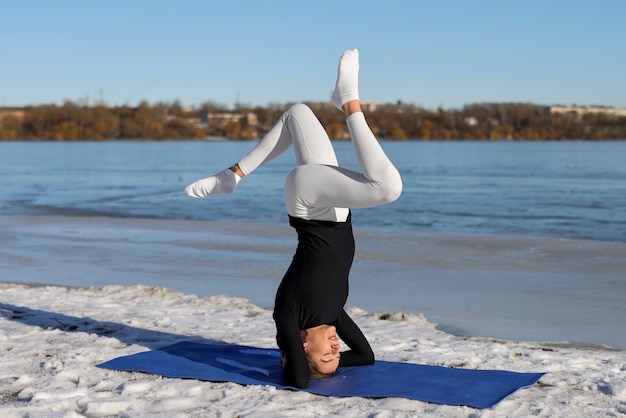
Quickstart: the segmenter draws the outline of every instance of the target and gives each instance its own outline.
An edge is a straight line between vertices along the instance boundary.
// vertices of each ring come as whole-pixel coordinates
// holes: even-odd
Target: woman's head
[[[316,327],[303,330],[301,333],[305,353],[308,361],[312,379],[319,379],[332,376],[336,371],[339,365],[340,351],[340,344],[336,332],[335,326],[329,325],[321,325]]]

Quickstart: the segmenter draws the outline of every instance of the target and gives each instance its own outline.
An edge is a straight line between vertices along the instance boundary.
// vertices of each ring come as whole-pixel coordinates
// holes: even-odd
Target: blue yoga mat
[[[384,361],[377,361],[371,366],[340,368],[334,377],[311,381],[307,389],[297,389],[287,385],[279,365],[279,350],[227,344],[204,344],[192,342],[181,342],[160,349],[117,358],[97,366],[122,371],[139,371],[172,378],[187,378],[218,382],[233,382],[246,385],[269,385],[282,389],[304,390],[318,395],[344,397],[354,396],[375,398],[399,397],[447,405],[463,405],[478,408],[487,408],[493,406],[519,389],[533,386],[545,373],[519,373],[507,371],[463,369]]]

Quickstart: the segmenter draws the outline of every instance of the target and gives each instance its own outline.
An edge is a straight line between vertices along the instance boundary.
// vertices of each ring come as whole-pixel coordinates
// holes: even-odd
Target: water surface
[[[384,142],[383,146],[402,174],[405,189],[400,199],[391,205],[355,211],[354,220],[356,226],[464,233],[495,234],[571,238],[626,242],[626,142]],[[0,144],[0,174],[4,180],[0,197],[6,213],[74,214],[125,217],[286,222],[282,188],[285,176],[294,165],[290,151],[245,179],[234,194],[217,198],[197,200],[187,198],[183,191],[186,184],[219,171],[236,161],[251,149],[253,142],[87,142],[69,143],[35,142],[12,142]],[[335,142],[340,164],[357,169],[350,142]]]

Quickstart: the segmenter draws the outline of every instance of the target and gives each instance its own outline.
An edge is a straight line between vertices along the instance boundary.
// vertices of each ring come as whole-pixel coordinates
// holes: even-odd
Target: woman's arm
[[[375,359],[374,354],[369,343],[359,328],[343,309],[337,321],[337,331],[339,336],[348,346],[350,350],[341,353],[340,362],[339,367],[345,367],[367,365],[373,364]]]
[[[280,312],[274,312],[274,318],[279,338],[279,347],[284,354],[284,360],[283,371],[288,384],[298,388],[306,388],[310,380],[310,371],[304,350],[299,328],[292,313]]]

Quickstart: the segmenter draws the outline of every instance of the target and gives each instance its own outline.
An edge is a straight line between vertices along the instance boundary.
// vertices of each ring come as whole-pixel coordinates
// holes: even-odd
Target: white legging
[[[361,173],[339,167],[335,153],[330,140],[324,129],[309,107],[303,104],[296,104],[286,111],[275,125],[250,153],[243,157],[238,164],[243,173],[247,175],[262,165],[281,155],[293,144],[297,167],[290,172],[285,183],[285,199],[288,215],[300,218],[343,222],[347,219],[349,208],[366,208],[394,201],[399,197],[402,189],[402,182],[398,171],[387,157],[365,120],[363,113],[354,113],[347,117],[346,121]]]

